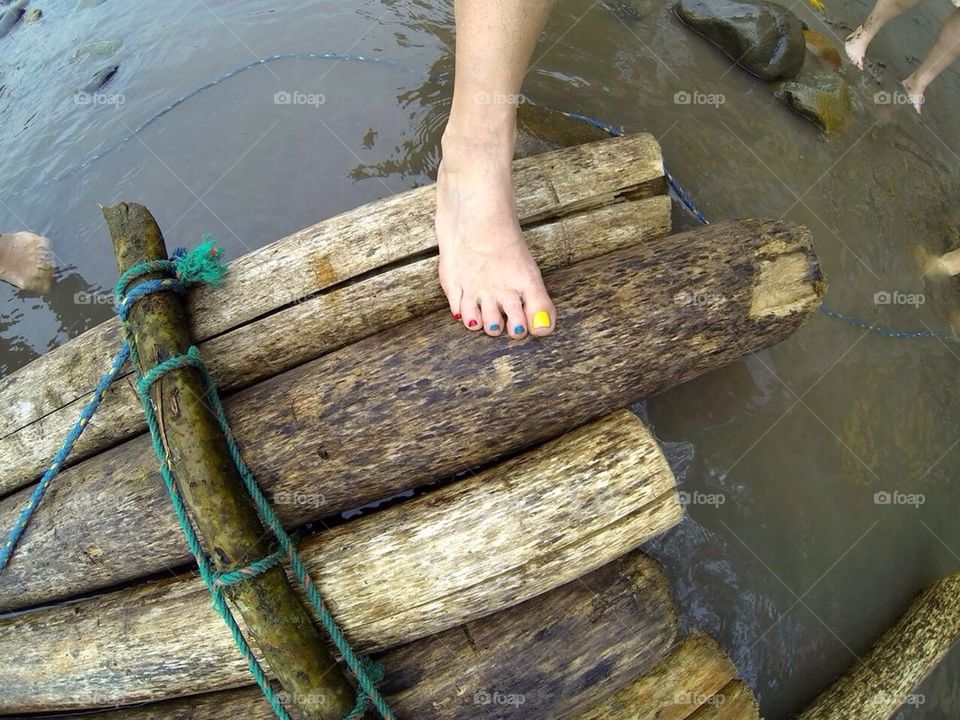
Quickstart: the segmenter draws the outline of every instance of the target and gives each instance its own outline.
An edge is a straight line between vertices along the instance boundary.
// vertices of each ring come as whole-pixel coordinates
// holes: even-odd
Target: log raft
[[[432,186],[410,191],[345,213],[258,249],[232,263],[228,284],[215,290],[196,288],[187,296],[192,336],[208,359],[209,369],[222,392],[228,393],[279,373],[409,319],[446,306],[436,278],[436,244],[433,227],[434,196]],[[532,252],[544,272],[670,232],[670,207],[659,146],[650,135],[642,134],[520,159],[514,167],[518,214]],[[121,339],[117,322],[106,322],[0,380],[0,496],[25,485],[41,474],[117,351]],[[107,394],[97,417],[76,445],[71,462],[90,456],[146,430],[139,404],[126,378],[120,378]]]
[[[652,239],[549,274],[546,282],[561,312],[557,332],[547,338],[513,343],[464,332],[445,310],[413,320],[341,349],[237,393],[226,402],[234,432],[254,472],[288,527],[323,518],[475,466],[494,462],[789,337],[815,312],[825,288],[806,228],[778,221],[743,220],[716,223],[694,231]],[[22,608],[111,586],[188,564],[190,559],[170,511],[146,437],[136,438],[67,469],[38,511],[0,582],[0,608]],[[0,526],[10,526],[30,488],[0,501]]]
[[[157,411],[168,465],[214,571],[221,573],[240,569],[273,553],[276,549],[242,483],[216,418],[209,407],[204,379],[195,367],[184,367],[163,375],[149,390]],[[279,566],[225,589],[224,593],[241,614],[248,632],[244,635],[256,645],[285,690],[298,700],[295,705],[309,720],[341,720],[354,706],[355,692],[328,649],[319,630],[293,590],[284,570]],[[146,296],[133,305],[127,322],[141,376],[165,360],[185,354],[191,345],[183,306],[177,293],[165,292]],[[123,203],[102,209],[114,246],[120,276],[137,264],[168,259],[164,238],[153,216],[141,205]],[[127,290],[137,287],[137,280]]]
[[[466,479],[304,540],[300,547],[312,577],[357,652],[379,651],[424,637],[530,599],[616,559],[679,521],[683,514],[671,471],[655,439],[631,412],[623,410]],[[151,582],[97,597],[0,618],[0,712],[46,711],[124,704],[241,686],[250,680],[223,621],[212,611],[207,591],[197,577],[183,576]]]
[[[675,610],[664,573],[655,561],[637,551],[531,600],[433,636],[397,647],[375,657],[390,669],[383,690],[399,717],[423,720],[473,720],[478,717],[499,720],[521,716],[530,720],[759,720],[756,701],[737,676],[732,662],[713,640],[702,634],[679,638]],[[95,713],[83,713],[83,720],[274,720],[272,711],[256,687],[244,687]],[[76,715],[51,715],[47,720],[67,720]]]

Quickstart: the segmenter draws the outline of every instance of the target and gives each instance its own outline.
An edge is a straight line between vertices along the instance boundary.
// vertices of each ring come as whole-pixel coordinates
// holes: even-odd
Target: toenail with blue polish
[[[514,327],[514,334],[518,335],[523,334],[525,329],[523,325],[518,325]]]
[[[496,332],[500,330],[500,325],[497,323],[493,323],[489,326],[489,330],[492,332]]]

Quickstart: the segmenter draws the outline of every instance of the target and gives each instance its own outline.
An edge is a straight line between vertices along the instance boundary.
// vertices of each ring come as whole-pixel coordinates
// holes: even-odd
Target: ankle
[[[464,168],[482,161],[484,165],[504,166],[509,167],[512,163],[516,141],[516,117],[514,112],[485,112],[461,113],[452,112],[441,139],[442,156],[445,164],[449,169]]]

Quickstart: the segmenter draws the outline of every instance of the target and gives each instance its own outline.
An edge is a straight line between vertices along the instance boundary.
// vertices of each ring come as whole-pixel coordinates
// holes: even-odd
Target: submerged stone
[[[122,40],[117,37],[112,39],[107,39],[90,41],[83,44],[78,47],[74,54],[75,59],[87,56],[98,58],[105,58],[110,56],[117,52],[123,44]]]
[[[730,58],[755,75],[766,80],[797,77],[805,58],[805,41],[801,22],[793,13],[777,4],[763,0],[679,0],[674,7],[679,18],[689,27],[713,42]]]
[[[842,65],[842,57],[838,48],[825,36],[809,29],[804,29],[804,36],[807,50],[821,61],[825,65],[834,70],[839,70]]]
[[[794,111],[815,123],[819,127],[829,134],[840,130],[846,122],[851,112],[852,108],[848,85],[842,78],[832,73],[813,73],[812,75],[800,81],[783,81],[776,84],[774,92],[777,97],[787,103]]]

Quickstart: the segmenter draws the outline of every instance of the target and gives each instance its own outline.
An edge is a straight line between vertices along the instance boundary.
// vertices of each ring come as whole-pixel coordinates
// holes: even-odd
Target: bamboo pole
[[[555,720],[571,709],[591,705],[657,663],[672,647],[677,633],[675,611],[665,574],[654,560],[635,551],[539,597],[432,636],[395,648],[375,657],[390,669],[383,691],[400,718],[422,720],[470,720],[493,717],[496,711],[521,713],[525,720]],[[272,711],[256,687],[245,687],[84,715],[85,720],[274,720]],[[501,696],[523,699],[513,704],[499,703]]]
[[[770,221],[719,222],[695,231],[654,239],[548,275],[546,283],[561,310],[557,332],[547,338],[514,343],[465,332],[446,312],[425,315],[249,388],[225,401],[233,429],[252,469],[287,526],[314,521],[461,471],[465,467],[489,464],[790,336],[815,310],[825,287],[805,227]],[[23,607],[127,582],[189,563],[146,440],[140,437],[67,469],[38,511],[0,581],[0,607]],[[358,297],[388,296],[409,277],[392,273],[352,285]],[[23,492],[0,501],[0,527],[10,527],[25,499]],[[355,305],[329,309],[344,318]]]
[[[437,633],[535,597],[616,559],[680,521],[682,513],[672,473],[655,439],[633,413],[623,410],[477,474],[302,541],[301,550],[313,578],[351,643],[360,652],[376,652]],[[0,711],[44,711],[156,700],[178,694],[230,688],[249,682],[249,676],[222,622],[211,609],[205,589],[196,577],[169,578],[60,606],[0,618]]]
[[[163,375],[151,389],[169,466],[211,563],[218,572],[232,571],[271,554],[275,548],[266,540],[269,536],[241,482],[214,415],[206,402],[203,381],[196,368],[186,367]],[[354,705],[354,692],[342,671],[337,666],[305,608],[294,593],[282,567],[276,567],[260,575],[227,588],[225,592],[244,619],[248,637],[258,647],[285,689],[302,701],[298,705],[307,716],[319,720],[340,720]],[[135,304],[127,320],[141,366],[144,373],[162,361],[186,353],[191,343],[182,302],[173,291],[149,295]],[[154,217],[142,205],[123,203],[102,210],[112,238],[120,274],[138,263],[168,258],[163,237]]]
[[[854,667],[823,692],[798,716],[796,720],[880,720],[891,717],[938,664],[960,637],[960,572],[938,580],[920,594],[897,623],[885,633]]]

